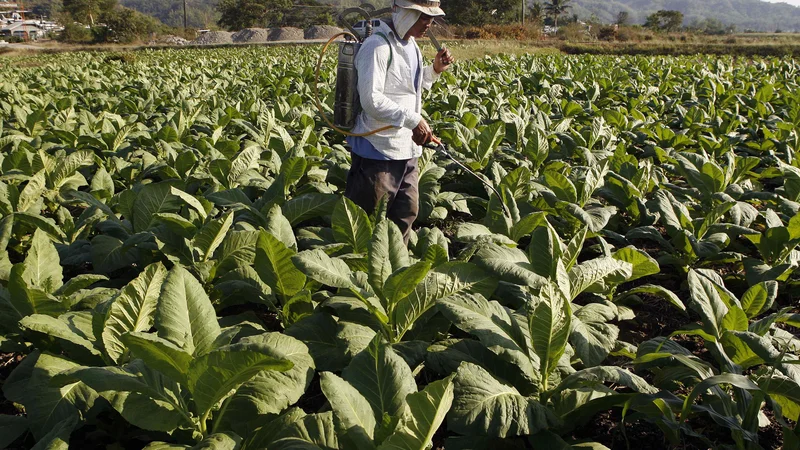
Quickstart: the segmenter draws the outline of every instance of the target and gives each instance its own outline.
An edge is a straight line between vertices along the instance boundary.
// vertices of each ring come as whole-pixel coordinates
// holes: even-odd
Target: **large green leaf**
[[[156,213],[169,212],[176,212],[180,207],[180,203],[178,199],[171,191],[171,182],[159,182],[145,185],[142,189],[138,191],[133,203],[132,212],[133,216],[129,218],[133,224],[134,232],[140,232],[148,229],[154,222]]]
[[[632,276],[633,270],[633,266],[629,263],[608,257],[596,258],[574,266],[569,272],[572,300],[595,284],[600,283],[608,277],[615,281],[619,282],[627,280]]]
[[[334,421],[332,412],[326,412],[324,413],[307,415],[298,421],[294,422],[282,432],[280,438],[273,442],[269,447],[270,450],[338,450],[340,447],[338,436],[335,429]]]
[[[98,235],[91,239],[91,256],[92,266],[96,272],[103,273],[110,273],[122,269],[127,268],[138,261],[138,257],[136,249],[132,248],[125,248],[123,241],[112,236],[104,235]]]
[[[229,395],[231,391],[264,370],[286,371],[293,367],[293,363],[269,346],[258,343],[240,343],[221,347],[194,359],[190,364],[187,385],[200,412],[205,413],[221,400]]]
[[[572,314],[570,304],[551,284],[541,290],[539,302],[528,315],[528,323],[533,351],[540,357],[540,364],[539,369],[545,382],[556,367],[564,352],[569,338]]]
[[[480,294],[456,294],[444,298],[439,301],[439,307],[443,314],[458,328],[477,337],[487,347],[500,347],[517,353],[520,361],[527,359],[529,345],[526,329],[525,318],[516,314],[495,301],[488,301]]]
[[[27,211],[36,205],[41,199],[43,194],[46,190],[46,174],[44,170],[41,170],[31,177],[28,180],[24,188],[20,191],[17,203],[16,211],[23,212],[32,212],[37,213],[40,211]]]
[[[505,122],[498,121],[485,127],[477,137],[476,145],[472,150],[472,155],[477,164],[477,168],[482,168],[487,165],[490,157],[500,144],[505,136]]]
[[[397,332],[397,337],[401,338],[407,332],[412,329],[419,318],[436,305],[437,301],[448,296],[461,293],[476,293],[487,297],[492,295],[498,283],[489,273],[470,263],[452,262],[440,265],[430,272],[424,280],[415,287],[413,291],[399,301],[395,307],[393,315],[393,319]]]
[[[299,196],[292,199],[285,203],[282,208],[284,216],[293,226],[306,220],[328,215],[332,212],[335,204],[339,201],[339,196],[332,194],[327,194],[313,193]]]
[[[620,302],[633,295],[646,294],[652,295],[666,300],[680,310],[685,311],[686,307],[678,296],[673,292],[659,285],[642,285],[620,294],[614,302]]]
[[[257,231],[231,231],[225,238],[215,254],[215,258],[217,261],[217,276],[221,276],[228,272],[247,266],[253,266],[255,259],[257,244],[260,233]]]
[[[233,223],[233,212],[228,212],[218,219],[208,221],[198,232],[193,239],[192,244],[199,252],[200,261],[206,261],[214,254],[215,250],[219,247]]]
[[[448,429],[464,435],[485,435],[504,438],[508,437],[530,435],[558,425],[558,420],[550,410],[534,399],[523,396],[514,388],[498,381],[482,368],[470,363],[463,363],[456,375],[452,410],[448,418]]]
[[[382,444],[378,448],[382,450],[396,449],[401,450],[424,450],[431,445],[434,433],[438,430],[451,406],[454,398],[453,389],[452,375],[446,379],[433,382],[420,392],[411,394],[406,398],[407,406],[394,433]]]
[[[238,450],[241,446],[242,439],[238,436],[229,432],[227,433],[216,433],[208,436],[192,448],[192,450]]]
[[[525,253],[517,249],[513,249],[494,244],[488,244],[481,247],[476,254],[476,263],[499,276],[503,280],[518,284],[525,285],[536,288],[543,286],[547,283],[547,279],[541,275],[537,274],[533,265],[529,263]]]
[[[231,162],[231,168],[227,175],[228,186],[234,186],[245,173],[249,170],[257,168],[262,149],[261,147],[254,145],[245,149],[236,156]]]
[[[778,283],[775,281],[767,281],[756,284],[743,294],[741,298],[742,307],[749,318],[751,319],[769,310],[772,306],[778,293]]]
[[[136,360],[122,367],[80,367],[63,372],[53,378],[53,383],[61,385],[78,382],[82,382],[99,393],[131,424],[147,430],[170,432],[181,426],[191,426],[187,412],[181,410],[181,390],[178,384],[148,367],[142,360]]]
[[[30,247],[25,258],[25,269],[23,273],[23,278],[29,285],[43,290],[48,293],[53,293],[63,285],[63,275],[58,252],[50,239],[44,231],[37,229],[34,233]]]
[[[283,214],[281,209],[278,205],[273,205],[267,214],[267,222],[265,228],[267,232],[275,237],[283,243],[289,248],[296,249],[297,245],[296,238],[291,224]]]
[[[135,279],[126,285],[114,299],[108,310],[101,337],[106,354],[115,362],[120,363],[124,358],[126,347],[121,340],[122,335],[128,332],[142,332],[149,331],[153,326],[156,307],[160,294],[162,285],[168,272],[160,262],[149,266]]]
[[[796,422],[800,416],[800,385],[797,381],[779,374],[773,374],[770,376],[761,376],[756,379],[759,386],[770,398],[781,406],[780,410],[784,417]]]
[[[372,225],[366,212],[346,197],[341,197],[334,209],[331,218],[332,229],[337,242],[348,244],[354,253],[366,253],[368,249],[372,235]]]
[[[544,181],[549,188],[551,189],[558,199],[566,203],[575,204],[578,202],[576,186],[565,175],[560,172],[548,170],[544,172]]]
[[[51,185],[53,189],[60,189],[67,180],[74,175],[79,168],[92,165],[94,161],[95,156],[93,152],[88,150],[82,150],[71,153],[59,161],[50,175]]]
[[[155,320],[155,326],[158,332],[158,336],[170,341],[193,355],[201,355],[211,350],[215,340],[220,333],[220,327],[216,318],[216,313],[202,285],[185,269],[176,265],[168,274],[162,287],[160,299],[156,309]]]
[[[361,447],[367,447],[373,445],[374,435],[377,423],[374,413],[370,404],[364,396],[350,384],[335,374],[325,371],[321,376],[320,384],[322,390],[331,406],[336,422],[337,428],[342,435],[347,435],[349,440],[357,444]]]
[[[63,358],[47,354],[40,354],[36,360],[31,376],[25,387],[24,402],[30,429],[37,439],[41,439],[61,423],[74,419],[79,419],[91,409],[98,397],[95,391],[82,383],[73,383],[63,386],[53,386],[51,382],[52,378],[61,372],[78,367],[78,365]]]
[[[243,344],[255,344],[271,348],[274,354],[291,362],[294,366],[286,371],[265,370],[259,373],[239,387],[236,392],[229,400],[225,413],[225,419],[231,421],[248,421],[254,417],[266,414],[278,414],[292,404],[296,403],[305,392],[310,384],[315,373],[314,369],[315,365],[306,345],[293,337],[278,333],[267,333],[245,338],[239,342]]]
[[[150,367],[178,382],[185,383],[190,363],[193,356],[169,341],[152,334],[137,332],[130,332],[121,336],[122,343],[132,352],[133,356],[141,359]]]
[[[633,247],[626,247],[615,252],[612,257],[617,260],[629,263],[632,267],[631,275],[626,279],[614,280],[616,284],[626,281],[631,281],[651,275],[660,273],[660,267],[657,261],[644,252]]]
[[[743,389],[752,391],[756,391],[760,389],[758,385],[749,378],[742,375],[730,373],[723,373],[705,379],[696,385],[685,399],[680,417],[681,421],[687,419],[695,399],[699,396],[706,393],[708,389],[721,385],[731,385]]]
[[[556,278],[557,270],[557,261],[561,260],[563,255],[563,250],[560,238],[556,231],[549,224],[545,223],[544,225],[534,229],[531,235],[531,241],[528,247],[528,258],[531,264],[531,269],[538,275],[552,280]],[[586,235],[585,228],[579,235]]]
[[[387,310],[395,306],[399,301],[412,293],[420,282],[427,276],[431,268],[431,263],[427,261],[421,261],[409,266],[401,269],[391,275],[386,281],[383,287],[383,292],[386,302]]]
[[[10,273],[8,285],[9,297],[9,304],[18,317],[20,318],[33,314],[43,314],[53,316],[57,316],[66,311],[69,305],[61,302],[56,298],[40,289],[29,286],[24,278],[24,274],[26,267],[24,263],[18,263],[13,266]]]
[[[280,438],[290,426],[306,417],[306,413],[301,408],[293,407],[278,416],[273,416],[261,417],[252,421],[247,423],[247,428],[243,433],[245,436],[245,448],[252,449],[258,449],[271,448],[273,442]],[[249,431],[254,428],[249,425],[254,422],[255,428],[253,432]]]
[[[504,353],[497,354],[481,343],[473,339],[451,339],[428,346],[426,357],[426,366],[441,375],[455,373],[462,362],[469,362],[488,370],[496,379],[513,386],[524,395],[536,394],[540,385],[538,372],[526,373],[525,369],[510,358],[506,358]]]
[[[197,198],[179,189],[172,187],[170,193],[178,198],[185,203],[197,213],[202,220],[205,220],[207,216],[206,210]]]
[[[319,250],[303,251],[292,257],[294,263],[305,275],[314,280],[327,286],[346,289],[353,287],[353,284],[350,278],[351,271],[345,262],[339,259],[329,257],[323,250]]]
[[[19,437],[28,430],[27,420],[24,416],[4,415],[0,415],[0,447],[7,448]]]
[[[342,377],[364,396],[369,403],[376,418],[383,422],[386,415],[394,425],[405,407],[405,399],[407,395],[416,392],[416,384],[410,368],[404,360],[382,341],[382,335],[377,335],[366,349],[359,353],[342,373]],[[391,424],[382,423],[383,432],[378,430],[378,438],[385,437],[394,428]]]
[[[611,306],[597,303],[593,303],[580,307],[576,307],[573,316],[570,338],[577,355],[587,367],[597,366],[604,361],[617,344],[619,332],[618,326],[608,323],[615,318],[616,314]]]
[[[584,386],[591,386],[604,383],[613,383],[619,385],[625,386],[641,393],[654,394],[659,393],[658,389],[652,386],[645,380],[639,376],[621,367],[611,366],[601,366],[582,370],[571,374],[562,380],[558,387],[553,391],[553,395],[568,389],[575,389]]]
[[[699,314],[702,320],[702,326],[704,331],[716,339],[719,339],[723,330],[723,322],[724,318],[728,312],[728,308],[722,299],[714,284],[707,278],[699,275],[693,270],[688,273],[688,282],[692,300],[690,307]]]
[[[390,275],[400,269],[409,265],[409,256],[408,251],[403,241],[402,234],[396,224],[385,218],[375,226],[368,250],[369,281],[374,291],[380,295],[384,284]]]
[[[291,259],[296,253],[268,232],[262,231],[259,236],[256,248],[255,263],[255,268],[262,280],[276,292],[288,299],[302,290],[306,282],[306,276],[295,265]]]
[[[338,322],[329,314],[320,312],[307,317],[294,324],[286,330],[286,334],[301,340],[306,344],[318,370],[323,371],[340,371],[348,364],[354,355],[362,351],[372,340],[376,334],[375,330],[365,326],[343,321]]]
[[[210,435],[194,446],[165,443],[166,442],[153,442],[144,447],[144,450],[237,450],[241,449],[242,439],[234,433],[217,433]]]
[[[42,437],[38,439],[38,441],[35,446],[33,446],[31,450],[67,450],[70,448],[69,444],[70,436],[77,425],[79,420],[76,416],[72,416],[60,423],[58,423]]]
[[[69,319],[66,314],[60,318],[56,318],[51,316],[40,314],[32,314],[21,319],[19,324],[22,328],[31,332],[40,333],[48,336],[58,342],[63,350],[74,359],[80,361],[87,363],[102,364],[102,357],[100,353],[95,347],[93,343],[77,332],[70,326]]]

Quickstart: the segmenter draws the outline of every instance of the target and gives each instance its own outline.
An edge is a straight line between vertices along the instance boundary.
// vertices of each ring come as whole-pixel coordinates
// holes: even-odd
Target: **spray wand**
[[[425,145],[425,148],[433,149],[439,152],[449,159],[462,169],[483,183],[487,187],[497,196],[498,200],[503,208],[505,214],[510,218],[512,217],[511,213],[498,190],[487,181],[456,158],[447,150],[446,145],[434,136],[433,141]]]

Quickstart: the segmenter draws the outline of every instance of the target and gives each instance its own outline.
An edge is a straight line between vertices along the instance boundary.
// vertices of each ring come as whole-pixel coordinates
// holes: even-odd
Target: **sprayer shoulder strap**
[[[381,32],[378,32],[374,34],[377,35],[383,38],[387,43],[389,47],[390,52],[387,70],[391,67],[391,64],[393,60],[393,50],[392,45],[388,37],[385,33]]]

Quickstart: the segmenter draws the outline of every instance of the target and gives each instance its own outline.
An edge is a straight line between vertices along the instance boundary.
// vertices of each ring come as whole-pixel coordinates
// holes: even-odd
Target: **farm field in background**
[[[451,449],[688,448],[800,448],[799,282],[800,250],[800,61],[790,58],[497,55],[458,63],[427,95],[425,109],[436,132],[458,157],[500,191],[502,199],[430,149],[420,160],[420,217],[408,248],[380,209],[370,216],[342,196],[350,160],[341,137],[325,127],[314,104],[314,65],[319,47],[250,47],[101,53],[68,53],[3,59],[0,82],[0,448],[278,449]],[[330,109],[336,65],[331,53],[322,72],[320,92]]]

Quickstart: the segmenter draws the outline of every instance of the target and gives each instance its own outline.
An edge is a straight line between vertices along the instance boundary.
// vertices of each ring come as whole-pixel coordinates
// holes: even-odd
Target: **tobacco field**
[[[430,123],[452,153],[496,187],[502,199],[441,155],[427,149],[420,161],[420,217],[408,247],[381,205],[371,216],[342,196],[350,160],[343,137],[326,128],[312,99],[318,46],[61,54],[5,58],[0,76],[0,448],[68,449],[422,449],[800,448],[800,308],[800,61],[793,59],[737,59],[726,57],[497,56],[457,63],[424,98]],[[332,51],[322,71],[321,92],[330,109],[336,68]]]

